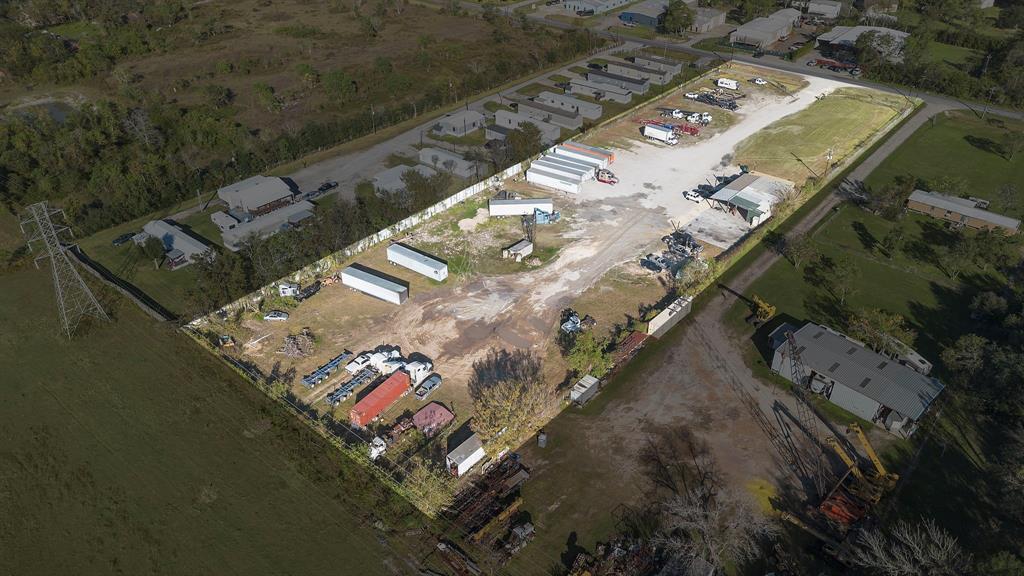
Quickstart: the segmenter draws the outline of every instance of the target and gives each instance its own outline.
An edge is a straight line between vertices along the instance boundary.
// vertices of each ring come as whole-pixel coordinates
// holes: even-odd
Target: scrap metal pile
[[[497,562],[503,562],[521,549],[533,538],[534,528],[529,522],[517,522],[522,502],[520,495],[521,486],[530,476],[528,469],[521,463],[517,455],[513,454],[504,459],[456,495],[454,502],[445,514],[452,523],[469,536],[470,541],[491,552]]]
[[[279,352],[289,357],[296,358],[302,358],[310,356],[314,353],[315,347],[315,342],[314,337],[309,328],[303,328],[299,334],[285,336],[283,345]]]
[[[593,556],[580,552],[567,576],[597,576],[640,575],[655,574],[658,568],[658,555],[656,550],[648,544],[631,539],[621,538],[607,543],[600,543],[597,547]]]

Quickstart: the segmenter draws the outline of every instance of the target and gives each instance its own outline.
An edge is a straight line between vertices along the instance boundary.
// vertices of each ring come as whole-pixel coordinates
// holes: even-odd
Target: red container
[[[350,420],[353,425],[360,427],[364,427],[393,404],[397,400],[406,394],[411,388],[411,381],[409,375],[402,370],[398,370],[353,406],[350,412]]]

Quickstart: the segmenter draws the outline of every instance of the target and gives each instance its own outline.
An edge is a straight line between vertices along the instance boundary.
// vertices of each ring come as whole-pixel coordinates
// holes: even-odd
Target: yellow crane
[[[899,477],[897,474],[891,473],[887,470],[872,446],[860,425],[856,423],[851,423],[848,428],[855,433],[873,465],[880,479],[884,480],[887,485],[892,486],[898,481]]]
[[[866,479],[854,458],[852,458],[840,444],[836,438],[832,436],[828,436],[825,441],[848,467],[853,474],[861,481],[865,481]]]

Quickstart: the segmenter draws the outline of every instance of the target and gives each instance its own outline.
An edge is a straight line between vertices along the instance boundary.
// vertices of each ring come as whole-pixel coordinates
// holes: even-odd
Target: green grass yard
[[[981,55],[980,51],[942,43],[935,41],[930,41],[928,47],[928,53],[933,60],[959,66],[969,63],[976,58]]]
[[[126,300],[101,292],[101,298],[115,322],[84,325],[71,343],[60,335],[48,271],[29,268],[0,277],[2,291],[0,364],[5,367],[5,395],[0,411],[3,469],[0,536],[0,574],[290,574],[345,573],[394,574],[404,556],[424,557],[431,542],[397,535],[426,523],[409,504],[397,499],[280,407],[170,325],[155,323]],[[390,532],[373,529],[374,516],[381,518]]]

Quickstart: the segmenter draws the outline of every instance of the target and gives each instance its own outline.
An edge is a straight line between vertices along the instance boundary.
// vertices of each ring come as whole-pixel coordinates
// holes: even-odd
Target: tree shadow
[[[541,360],[530,351],[521,349],[513,350],[499,350],[491,348],[485,357],[474,362],[469,385],[469,392],[472,397],[477,398],[488,388],[502,382],[516,382],[525,383],[538,381],[541,373]]]
[[[568,536],[565,549],[560,555],[560,559],[563,566],[567,569],[572,569],[577,557],[582,553],[586,553],[586,549],[578,544],[578,536],[576,531],[572,531]]]
[[[834,295],[826,291],[815,291],[805,297],[804,304],[808,317],[818,319],[820,323],[841,329],[845,329],[847,324],[850,312],[849,307],[843,303]]]
[[[852,227],[856,233],[864,249],[870,253],[873,253],[879,242],[877,238],[872,234],[862,222],[858,221],[853,221]]]
[[[980,137],[972,134],[964,135],[964,140],[974,147],[985,152],[997,155],[998,156],[1003,157],[1005,153],[1004,147],[1000,144],[988,138]]]

